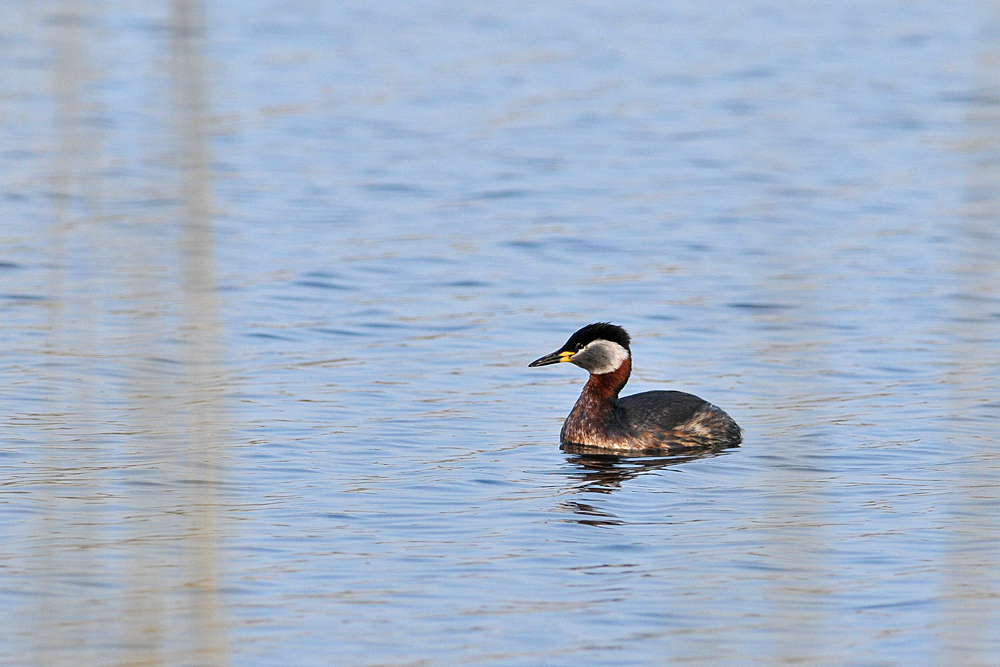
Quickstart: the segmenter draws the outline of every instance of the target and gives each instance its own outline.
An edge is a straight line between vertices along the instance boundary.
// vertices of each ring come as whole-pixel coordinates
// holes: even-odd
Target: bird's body
[[[614,453],[637,453],[695,448],[718,448],[738,445],[741,441],[741,430],[727,413],[697,396],[677,391],[653,391],[636,394],[619,399],[619,393],[628,381],[632,368],[628,334],[620,327],[605,323],[596,323],[583,328],[574,334],[560,350],[532,362],[531,367],[568,361],[589,371],[590,378],[564,424],[560,436],[562,443],[587,451]]]

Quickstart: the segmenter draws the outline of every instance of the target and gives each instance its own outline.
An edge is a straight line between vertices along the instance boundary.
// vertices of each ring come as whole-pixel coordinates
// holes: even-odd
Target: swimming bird
[[[721,448],[735,446],[741,442],[741,429],[727,413],[697,396],[677,391],[650,391],[619,398],[619,393],[628,381],[632,367],[629,335],[622,327],[605,322],[598,322],[584,327],[573,334],[561,348],[530,363],[531,367],[570,362],[588,371],[591,376],[560,431],[562,445],[584,451],[613,454],[632,454],[695,448]]]

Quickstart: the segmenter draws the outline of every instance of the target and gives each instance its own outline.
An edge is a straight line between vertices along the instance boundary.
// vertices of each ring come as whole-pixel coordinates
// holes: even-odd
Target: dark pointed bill
[[[544,356],[530,363],[528,367],[533,367],[549,365],[569,361],[574,354],[573,352],[567,351],[557,351]]]

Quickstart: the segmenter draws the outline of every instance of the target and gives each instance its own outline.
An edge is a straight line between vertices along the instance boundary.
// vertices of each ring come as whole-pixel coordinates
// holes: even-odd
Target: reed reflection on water
[[[17,5],[0,32],[0,115],[11,144],[0,156],[7,217],[0,229],[0,312],[5,322],[0,459],[0,606],[13,612],[0,632],[1,664],[651,664],[993,664],[1000,651],[1000,460],[996,448],[1000,331],[1000,116],[995,7],[890,6],[880,13],[770,5],[493,6],[321,3],[240,6],[184,0],[133,6],[67,0]],[[524,363],[573,324],[620,318],[642,343],[630,389],[689,389],[729,410],[748,432],[742,448],[669,457],[621,458],[564,451],[553,440],[582,378],[524,376]]]
[[[51,223],[48,227],[44,319],[34,330],[43,336],[37,367],[23,370],[33,377],[37,402],[19,418],[38,435],[17,439],[38,455],[10,481],[30,494],[24,539],[11,587],[27,601],[17,609],[17,639],[7,638],[8,649],[40,663],[221,664],[229,662],[221,595],[221,497],[229,439],[218,293],[213,257],[209,114],[205,78],[203,7],[190,0],[176,0],[167,19],[169,96],[162,115],[151,115],[132,160],[158,162],[157,181],[134,184],[113,174],[129,171],[109,164],[102,112],[92,98],[96,65],[90,58],[98,7],[71,1],[50,13],[55,140],[50,159]]]

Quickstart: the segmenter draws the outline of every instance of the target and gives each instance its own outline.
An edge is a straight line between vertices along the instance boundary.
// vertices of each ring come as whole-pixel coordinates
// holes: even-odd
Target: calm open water
[[[1000,665],[1000,7],[994,3],[308,2],[15,0],[0,17],[0,369],[0,665],[94,665]],[[558,430],[586,377],[577,367],[525,368],[583,324],[608,318],[631,330],[636,369],[627,392],[669,387],[694,392],[723,407],[746,429],[743,447],[700,459],[585,460],[558,450]]]

